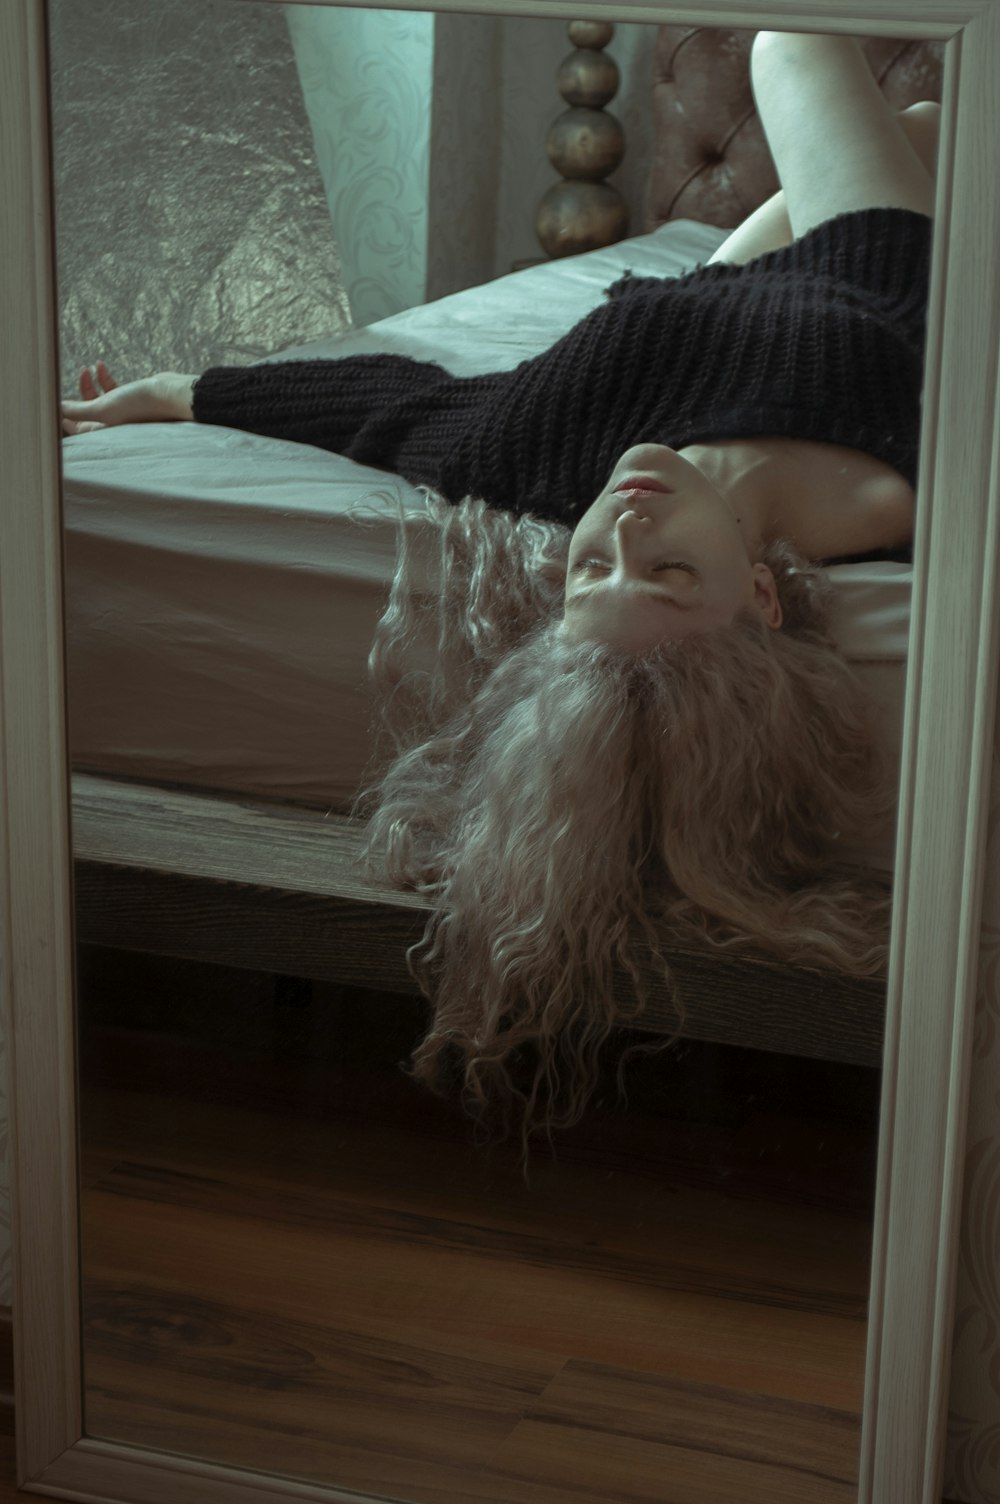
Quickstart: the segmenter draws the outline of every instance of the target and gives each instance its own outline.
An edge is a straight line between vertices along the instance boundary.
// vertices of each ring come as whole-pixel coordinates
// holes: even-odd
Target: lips
[[[670,494],[673,488],[658,478],[645,475],[634,475],[626,477],[615,486],[613,494],[627,493],[649,493]]]

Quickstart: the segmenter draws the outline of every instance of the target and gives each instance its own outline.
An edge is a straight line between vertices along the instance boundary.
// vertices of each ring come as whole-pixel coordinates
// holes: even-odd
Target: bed
[[[149,424],[80,436],[63,444],[69,735],[73,766],[79,938],[309,975],[336,975],[382,987],[410,985],[402,954],[423,923],[417,899],[366,889],[351,867],[358,835],[343,815],[360,785],[369,753],[368,648],[393,567],[396,503],[404,502],[408,527],[420,530],[423,498],[400,479],[306,446],[200,425]],[[707,259],[726,233],[776,186],[750,96],[747,62],[750,34],[663,25],[657,37],[656,140],[644,233],[609,248],[526,269],[341,337],[277,352],[273,358],[389,351],[437,360],[457,374],[507,368],[547,345],[594,305],[620,273],[676,275]],[[882,1044],[878,985],[690,954],[689,1033],[876,1064]],[[835,634],[879,704],[879,732],[891,757],[898,756],[909,610],[910,566],[867,562],[833,569]],[[897,105],[940,94],[940,61],[926,44],[866,43],[875,71]],[[889,871],[892,849],[886,844],[852,852],[853,860]],[[796,1021],[805,988],[817,1017],[827,996],[830,1029]],[[660,1028],[673,1017],[664,999]]]

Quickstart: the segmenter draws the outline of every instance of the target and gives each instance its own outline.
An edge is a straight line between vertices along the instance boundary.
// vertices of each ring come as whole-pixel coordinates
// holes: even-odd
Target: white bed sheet
[[[359,501],[402,498],[417,529],[424,504],[419,493],[400,479],[304,445],[198,424],[146,424],[84,434],[63,442],[69,723],[72,764],[89,771],[345,807],[360,785],[369,752],[370,701],[365,668],[370,641],[394,565],[394,525],[387,505],[383,519],[361,527],[348,513]],[[722,237],[714,228],[681,221],[608,249],[522,271],[335,339],[289,348],[272,358],[388,351],[434,360],[461,374],[511,367],[549,344],[602,299],[604,289],[627,267],[640,274],[675,275],[706,259]],[[863,564],[835,568],[837,636],[880,702],[882,738],[895,758],[899,741],[911,576],[907,565]],[[885,846],[856,852],[856,858],[889,868],[892,854]]]

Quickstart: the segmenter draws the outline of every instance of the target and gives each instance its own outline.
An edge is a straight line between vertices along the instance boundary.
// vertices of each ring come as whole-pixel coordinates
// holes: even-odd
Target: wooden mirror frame
[[[538,16],[845,32],[948,40],[924,417],[887,1022],[859,1504],[938,1504],[941,1486],[970,1048],[997,674],[1000,287],[995,272],[1000,223],[1000,0],[745,0],[739,7],[712,0],[686,7],[626,0],[438,0],[436,9]],[[5,392],[0,408],[0,949],[10,1056],[17,1451],[21,1485],[42,1495],[143,1504],[277,1504],[279,1500],[359,1501],[359,1495],[91,1439],[82,1435],[72,922],[64,707],[57,382],[44,0],[5,0],[0,11],[0,160],[5,190],[0,245]]]

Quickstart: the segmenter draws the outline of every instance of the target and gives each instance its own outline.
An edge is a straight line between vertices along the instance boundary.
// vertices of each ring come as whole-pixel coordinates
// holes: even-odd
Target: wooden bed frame
[[[80,775],[73,778],[73,831],[77,941],[400,993],[417,992],[405,954],[422,935],[429,908],[417,895],[367,884],[358,874],[363,828],[345,816]],[[883,983],[684,946],[671,951],[683,1008],[682,1024],[663,978],[648,972],[650,1006],[641,1028],[651,1032],[871,1066],[881,1064],[884,1011]]]

